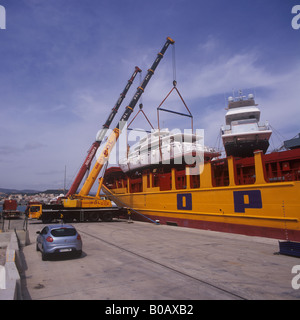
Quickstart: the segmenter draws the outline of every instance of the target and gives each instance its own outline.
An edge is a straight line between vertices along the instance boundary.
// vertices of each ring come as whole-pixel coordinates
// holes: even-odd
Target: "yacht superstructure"
[[[269,139],[272,133],[267,122],[264,123],[260,122],[260,111],[257,104],[255,102],[253,94],[249,94],[247,98],[241,95],[238,98],[228,97],[228,110],[225,117],[226,125],[221,128],[222,132],[222,139],[227,156],[244,157],[253,156],[253,152],[256,150],[262,150],[264,154],[269,146]]]

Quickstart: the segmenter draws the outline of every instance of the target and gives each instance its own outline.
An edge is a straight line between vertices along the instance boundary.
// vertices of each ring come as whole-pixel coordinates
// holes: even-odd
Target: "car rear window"
[[[75,236],[76,234],[76,230],[73,228],[60,228],[56,229],[53,229],[51,232],[51,233],[54,237],[58,237]]]

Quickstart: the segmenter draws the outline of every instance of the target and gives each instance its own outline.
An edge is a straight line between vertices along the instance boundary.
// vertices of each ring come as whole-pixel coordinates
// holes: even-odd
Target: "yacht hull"
[[[227,156],[242,157],[249,157],[253,156],[254,151],[258,150],[262,150],[265,154],[269,146],[269,141],[267,140],[252,141],[247,140],[249,141],[241,141],[243,142],[237,141],[233,141],[225,142],[224,145]]]

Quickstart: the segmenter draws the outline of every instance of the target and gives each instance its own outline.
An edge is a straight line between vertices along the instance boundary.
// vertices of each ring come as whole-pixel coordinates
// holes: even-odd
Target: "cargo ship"
[[[175,161],[176,156],[167,163],[163,160],[161,145],[155,150],[147,148],[147,142],[141,141],[139,145],[132,148],[128,155],[127,160],[120,162],[120,167],[112,167],[106,170],[103,186],[104,191],[118,205],[129,208],[132,219],[172,225],[271,238],[300,241],[300,144],[288,142],[294,147],[277,152],[267,153],[269,144],[268,140],[272,132],[266,124],[260,124],[260,111],[251,95],[246,99],[240,96],[237,100],[230,98],[226,117],[226,125],[221,128],[222,135],[226,156],[221,157],[219,153],[212,149],[206,147],[202,148],[202,163],[187,164],[183,161]],[[184,148],[194,155],[197,150],[192,139],[190,143],[190,148]],[[156,160],[145,164],[140,161],[143,157],[150,158],[154,156]]]

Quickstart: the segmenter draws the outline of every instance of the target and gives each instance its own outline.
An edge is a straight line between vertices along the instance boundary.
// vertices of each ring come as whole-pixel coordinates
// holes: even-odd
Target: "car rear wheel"
[[[46,253],[42,252],[42,260],[45,261],[48,259],[48,255]]]

